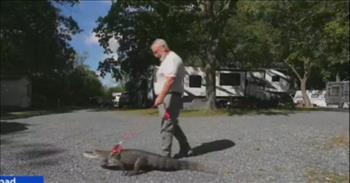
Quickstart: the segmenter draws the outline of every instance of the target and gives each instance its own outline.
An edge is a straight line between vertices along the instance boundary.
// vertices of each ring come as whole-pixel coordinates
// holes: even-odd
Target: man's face
[[[154,56],[159,59],[160,59],[164,56],[165,52],[165,48],[163,46],[159,45],[154,45],[156,46],[152,47],[152,51]]]

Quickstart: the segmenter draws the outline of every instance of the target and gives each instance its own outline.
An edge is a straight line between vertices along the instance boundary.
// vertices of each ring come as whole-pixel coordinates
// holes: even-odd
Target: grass
[[[1,120],[5,120],[21,118],[25,118],[35,116],[49,114],[49,112],[45,110],[40,110],[38,111],[28,111],[12,112],[2,112],[1,115]]]
[[[335,148],[342,148],[349,149],[349,135],[342,134],[342,135],[337,136],[330,139],[324,146],[325,149],[327,150],[331,150]]]
[[[197,117],[218,116],[224,116],[257,115],[286,115],[284,116],[298,112],[324,111],[329,111],[329,109],[317,108],[283,108],[279,107],[281,108],[238,108],[224,109],[220,108],[213,111],[209,111],[204,109],[187,109],[181,112],[181,117]],[[120,111],[134,115],[149,116],[158,116],[158,112],[156,108],[152,108],[150,109],[124,109]]]
[[[229,114],[224,110],[220,109],[213,111],[203,110],[203,109],[201,110],[184,110],[181,114],[181,116],[186,117],[199,117],[216,116],[224,116]]]
[[[323,171],[312,169],[307,171],[306,176],[308,180],[309,183],[317,183],[321,182],[326,183],[348,183],[349,181],[349,174],[347,173],[344,175],[334,172]]]
[[[10,111],[12,112],[6,111],[1,111],[1,114],[0,119],[3,120],[8,120],[21,118],[25,118],[42,115],[46,115],[50,114],[61,113],[70,112],[76,109],[81,109],[77,107],[63,107],[61,108],[46,109],[40,110],[32,110],[14,111]]]
[[[325,109],[311,108],[233,108],[229,109],[218,109],[214,111],[210,111],[203,109],[197,109],[185,110],[181,112],[181,117],[199,117],[218,116],[253,115],[288,115],[297,112],[321,111],[325,111]],[[15,119],[20,118],[24,118],[36,116],[43,115],[58,113],[70,112],[75,109],[81,109],[76,107],[65,107],[63,108],[54,109],[38,110],[30,110],[14,112],[6,112],[2,111],[0,116],[1,120]],[[151,108],[147,109],[119,109],[124,113],[133,115],[144,116],[158,116],[158,112],[156,108]]]
[[[181,117],[195,117],[208,116],[227,115],[229,114],[226,111],[222,110],[211,111],[203,110],[185,110],[181,112]],[[133,115],[150,116],[158,116],[159,114],[157,109],[138,109],[134,110],[121,110],[122,112]]]
[[[149,116],[157,116],[158,114],[158,110],[153,108],[148,108],[150,109],[121,109],[117,111],[119,111],[127,114],[134,115]]]
[[[198,117],[219,116],[223,116],[244,115],[287,115],[293,113],[294,113],[294,111],[289,109],[240,109],[237,108],[233,109],[228,109],[230,110],[222,109],[218,109],[213,111],[209,111],[204,109],[197,109],[185,110],[181,112],[181,117]],[[129,110],[125,109],[120,111],[127,114],[143,116],[158,116],[158,110],[153,108],[154,109],[135,109]]]

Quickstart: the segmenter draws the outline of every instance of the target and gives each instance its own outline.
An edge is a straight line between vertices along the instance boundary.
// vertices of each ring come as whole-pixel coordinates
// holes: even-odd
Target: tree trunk
[[[216,62],[216,52],[218,45],[218,39],[216,38],[215,37],[207,50],[206,55],[205,73],[206,71],[206,89],[207,105],[207,109],[210,110],[216,110]]]
[[[216,76],[215,70],[215,66],[214,66],[209,63],[207,63],[205,67],[206,77],[206,88],[207,106],[207,110],[215,110],[216,108],[216,81],[215,74]]]
[[[336,75],[336,82],[340,82],[341,81],[339,72],[337,72]]]
[[[307,80],[308,80],[310,73],[311,68],[310,59],[306,57],[305,57],[303,58],[302,58],[304,65],[304,72],[303,76],[300,75],[294,66],[289,63],[287,59],[283,61],[292,69],[292,70],[295,74],[299,80],[300,82],[300,86],[303,97],[304,105],[304,107],[309,108],[313,107],[311,103],[310,99],[307,94],[306,89]]]
[[[218,38],[220,34],[216,27],[212,25],[217,25],[216,20],[215,9],[214,7],[215,1],[208,0],[204,0],[200,7],[202,12],[202,18],[209,32],[208,43],[205,50],[206,50],[205,56],[203,55],[205,59],[206,60],[202,60],[205,67],[206,77],[206,84],[207,110],[216,110],[216,71],[217,57],[217,53],[219,42],[219,38]]]
[[[303,100],[306,108],[310,108],[313,107],[309,98],[307,94],[306,89],[307,78],[302,78],[300,81],[300,86],[303,97]]]

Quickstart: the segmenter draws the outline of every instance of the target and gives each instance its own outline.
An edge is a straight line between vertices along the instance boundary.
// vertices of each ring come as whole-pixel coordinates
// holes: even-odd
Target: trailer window
[[[344,86],[344,90],[343,93],[344,91],[344,96],[349,96],[349,85],[344,84],[343,88]]]
[[[196,88],[200,88],[202,85],[202,77],[199,75],[190,75],[189,78],[189,87]]]
[[[340,94],[340,87],[338,86],[334,87],[331,88],[330,96],[339,96]]]
[[[280,76],[276,75],[275,75],[273,76],[272,77],[272,82],[279,82],[280,80]]]
[[[223,86],[240,86],[241,84],[241,77],[240,73],[220,73],[220,85]]]

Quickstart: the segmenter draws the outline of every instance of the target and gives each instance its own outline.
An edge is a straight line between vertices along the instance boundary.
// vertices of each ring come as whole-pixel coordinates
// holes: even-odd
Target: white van
[[[113,93],[112,94],[112,98],[113,96],[112,102],[113,100],[113,106],[115,107],[119,107],[120,101],[120,97],[122,93],[120,92],[115,92]]]
[[[308,90],[306,91],[311,103],[314,107],[327,107],[326,98],[325,100],[326,91],[324,90]],[[297,90],[295,94],[293,100],[294,104],[300,104],[304,103],[302,94],[301,90]]]

